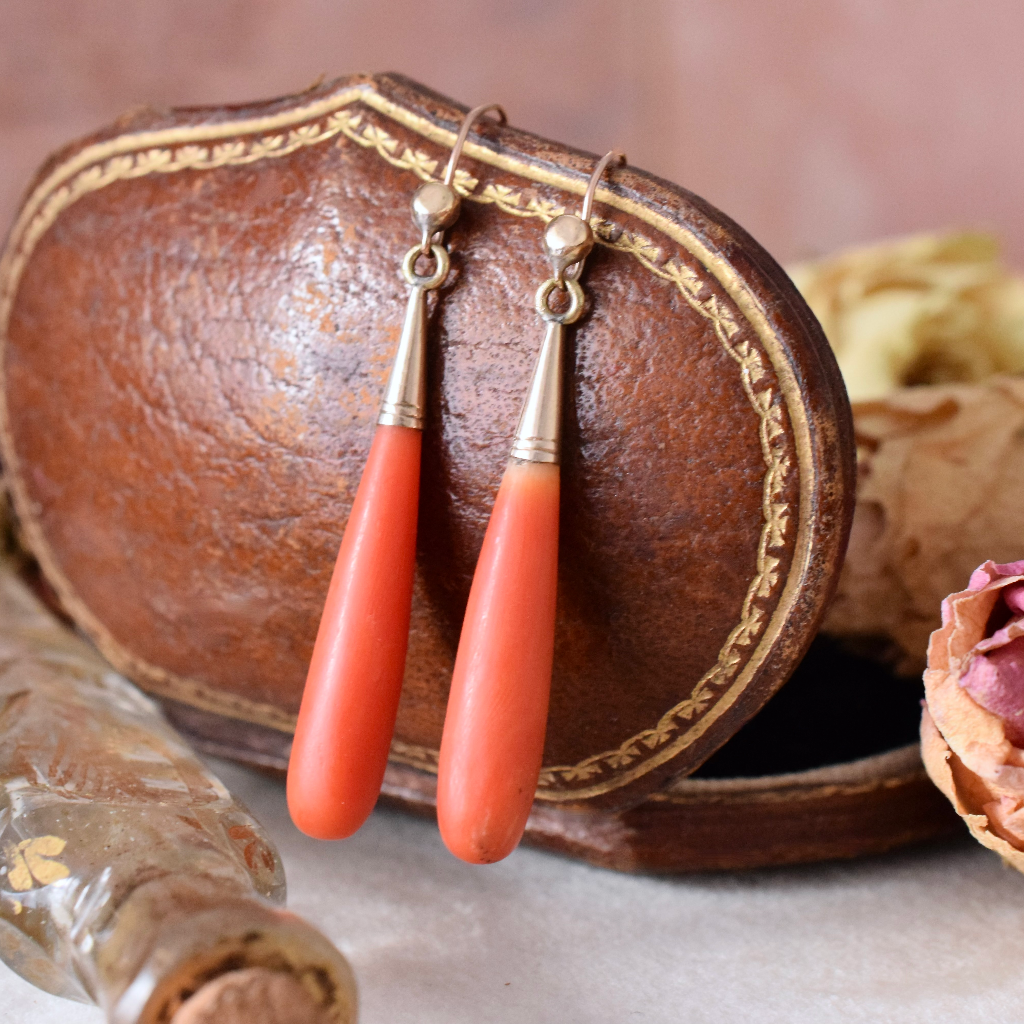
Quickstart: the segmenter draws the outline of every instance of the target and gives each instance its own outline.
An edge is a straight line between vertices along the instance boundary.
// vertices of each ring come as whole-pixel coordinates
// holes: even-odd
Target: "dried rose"
[[[942,603],[942,626],[932,634],[928,650],[928,666],[924,674],[926,705],[922,721],[922,752],[929,775],[950,800],[978,840],[1024,872],[1024,633],[1024,561],[1002,564],[988,561],[972,574],[968,589],[951,595]]]
[[[857,503],[852,533],[835,600],[822,627],[827,634],[845,638],[884,638],[894,647],[900,673],[918,676],[923,670],[929,634],[939,626],[939,608],[944,596],[961,587],[973,568],[987,557],[1006,562],[1024,553],[1024,378],[996,377],[982,384],[904,388],[884,400],[854,404],[858,453]]]
[[[919,675],[929,633],[937,627],[939,603],[984,557],[1017,558],[1024,520],[1024,381],[991,375],[1024,373],[1024,279],[1001,262],[997,238],[979,232],[943,232],[903,237],[851,249],[791,269],[790,274],[818,318],[838,359],[853,405],[858,444],[859,483],[854,528],[837,596],[823,629],[829,634],[887,645],[901,673]]]

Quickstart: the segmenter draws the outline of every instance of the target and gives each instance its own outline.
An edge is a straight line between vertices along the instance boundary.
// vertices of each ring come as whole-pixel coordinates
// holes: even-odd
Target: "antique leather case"
[[[167,702],[175,720],[210,748],[267,766],[283,767],[324,594],[370,439],[406,296],[398,265],[414,239],[407,204],[419,181],[439,175],[464,110],[396,75],[358,75],[280,100],[239,107],[139,113],[56,154],[32,183],[0,264],[0,339],[3,345],[3,457],[24,536],[67,612],[118,669]],[[625,167],[596,195],[599,243],[586,270],[590,308],[571,334],[567,376],[557,649],[545,761],[533,834],[542,843],[556,820],[575,824],[625,814],[704,761],[781,686],[806,649],[832,591],[850,523],[854,474],[850,411],[834,360],[814,319],[782,270],[743,230],[698,197],[641,171]],[[453,273],[431,308],[428,411],[422,473],[418,571],[408,663],[387,791],[407,802],[428,807],[451,667],[472,572],[542,332],[531,297],[546,272],[540,238],[547,219],[577,205],[595,159],[508,126],[473,134],[463,160],[464,213],[450,237]]]

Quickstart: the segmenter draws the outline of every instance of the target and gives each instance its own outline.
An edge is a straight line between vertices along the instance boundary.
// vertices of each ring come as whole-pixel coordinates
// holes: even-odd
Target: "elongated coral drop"
[[[506,470],[488,527],[472,585],[454,671],[440,752],[437,805],[440,832],[450,852],[470,863],[490,863],[506,857],[518,844],[526,825],[541,768],[548,709],[553,656],[556,600],[560,474],[557,464],[512,462]]]
[[[304,691],[288,770],[287,795],[292,820],[305,833],[319,839],[347,838],[360,827],[374,807],[384,775],[399,702],[407,650],[415,556],[422,431],[404,426],[378,426],[342,541],[320,625]]]

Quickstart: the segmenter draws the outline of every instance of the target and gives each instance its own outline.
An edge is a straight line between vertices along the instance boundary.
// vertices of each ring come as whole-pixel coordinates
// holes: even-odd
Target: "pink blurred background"
[[[237,102],[299,91],[323,72],[329,77],[356,70],[403,72],[469,105],[485,100],[503,101],[516,125],[595,152],[622,145],[634,164],[691,188],[733,216],[784,262],[896,233],[947,226],[988,227],[1003,236],[1010,261],[1024,268],[1024,99],[1021,42],[1024,37],[1024,5],[1018,0],[778,0],[771,4],[742,0],[393,0],[0,0],[0,231],[6,230],[30,173],[53,148],[139,104],[161,106]]]

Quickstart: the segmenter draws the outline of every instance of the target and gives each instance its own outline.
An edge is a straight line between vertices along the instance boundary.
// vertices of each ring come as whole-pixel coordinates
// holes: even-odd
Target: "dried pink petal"
[[[1006,577],[1024,574],[1024,560],[1009,563],[999,564],[987,561],[972,573],[968,586],[968,590],[980,590],[990,583],[995,582]]]
[[[1024,560],[1005,564],[986,562],[972,574],[968,589],[949,596],[942,604],[942,626],[931,635],[928,651],[928,667],[924,675],[927,708],[922,723],[922,751],[930,775],[951,800],[975,836],[1024,872],[1024,687]]]
[[[1024,575],[1024,561],[1005,564],[986,563],[972,574],[968,590],[977,593],[998,584],[999,598],[989,613],[984,636],[976,643],[965,663],[959,683],[979,705],[1002,719],[1009,741],[1018,748],[1024,747],[1024,582],[1009,582],[1009,578]]]
[[[961,686],[984,708],[1002,719],[1008,739],[1017,747],[1024,747],[1024,636],[1018,636],[994,650],[976,655],[972,660],[960,681]]]

